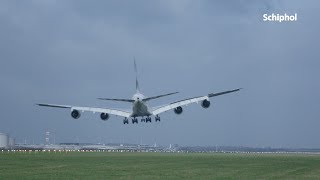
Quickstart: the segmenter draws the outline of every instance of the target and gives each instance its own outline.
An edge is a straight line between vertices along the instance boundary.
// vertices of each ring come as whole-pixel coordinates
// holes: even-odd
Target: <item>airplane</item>
[[[93,107],[83,107],[66,105],[50,104],[45,104],[41,103],[36,105],[41,106],[56,108],[70,109],[72,118],[76,119],[80,118],[81,114],[80,111],[82,112],[87,111],[95,113],[100,113],[101,120],[105,121],[109,119],[110,115],[112,115],[124,117],[123,124],[129,124],[129,119],[132,118],[132,124],[138,123],[138,117],[141,117],[141,121],[146,123],[151,122],[151,116],[155,116],[155,122],[160,121],[160,117],[159,114],[171,110],[176,114],[180,115],[183,111],[182,107],[193,103],[197,103],[201,102],[201,106],[204,108],[209,108],[210,104],[209,98],[235,92],[243,88],[240,88],[226,91],[215,93],[210,93],[206,95],[189,98],[184,99],[177,101],[164,105],[150,108],[147,104],[148,101],[167,96],[179,93],[177,92],[170,93],[149,97],[145,97],[140,91],[135,58],[134,59],[134,67],[136,78],[135,77],[136,92],[131,99],[124,99],[102,98],[97,98],[100,100],[127,102],[132,103],[132,110],[123,110],[107,108]]]

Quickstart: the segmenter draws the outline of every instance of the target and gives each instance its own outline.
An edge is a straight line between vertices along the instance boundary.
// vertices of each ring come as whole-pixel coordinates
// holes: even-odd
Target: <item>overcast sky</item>
[[[56,133],[56,142],[82,142],[105,143],[111,142],[146,143],[193,145],[227,145],[287,147],[313,147],[320,148],[320,108],[320,85],[319,81],[320,73],[319,37],[320,27],[320,2],[315,0],[299,1],[230,1],[158,0],[123,1],[38,0],[26,1],[0,0],[0,112],[0,132],[10,133],[19,144],[26,139],[28,143],[44,143],[44,131],[49,130]],[[185,107],[182,115],[175,115],[172,110],[161,115],[161,122],[146,123],[123,125],[121,117],[111,116],[107,122],[101,121],[98,114],[83,113],[79,120],[72,119],[69,110],[38,107],[34,103],[50,103],[83,106],[93,106],[130,109],[132,104],[126,103],[99,101],[96,97],[119,98],[131,98],[135,90],[133,63],[133,55],[137,60],[141,91],[147,96],[179,91],[179,94],[152,101],[149,105],[155,106],[190,97],[243,87],[242,91],[210,99],[213,105],[208,109],[203,109],[198,103]],[[263,13],[277,13],[298,14],[298,22],[262,22]]]

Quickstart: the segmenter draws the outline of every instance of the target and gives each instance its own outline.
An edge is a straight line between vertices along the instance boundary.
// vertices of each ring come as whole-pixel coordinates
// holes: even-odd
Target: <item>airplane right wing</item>
[[[167,105],[162,106],[154,109],[152,112],[153,115],[157,115],[159,114],[167,111],[178,107],[181,106],[185,106],[189,104],[201,102],[200,101],[208,100],[209,102],[209,98],[212,97],[226,94],[238,91],[242,88],[238,88],[240,89],[235,89],[233,90],[216,93],[211,93],[206,96],[202,96],[190,98],[174,102]]]
[[[192,103],[199,103],[197,102],[202,101],[206,99],[210,99],[209,98],[208,96],[202,96],[198,97],[190,98],[174,102],[167,105],[165,105],[161,107],[157,108],[154,110],[152,112],[153,115],[157,115],[161,113],[165,112],[172,109],[176,108],[180,106],[184,106]]]
[[[36,104],[40,106],[41,106],[57,108],[63,108],[70,109],[71,111],[75,110],[80,111],[87,111],[95,113],[97,112],[100,113],[106,113],[118,116],[127,117],[127,118],[130,117],[131,113],[126,111],[113,109],[108,108],[104,108],[88,107],[81,107],[65,105],[49,104]]]

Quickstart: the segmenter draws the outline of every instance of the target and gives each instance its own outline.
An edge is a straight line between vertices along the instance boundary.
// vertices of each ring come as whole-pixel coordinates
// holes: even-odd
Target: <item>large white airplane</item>
[[[159,114],[173,109],[176,114],[181,114],[183,111],[182,105],[183,107],[192,103],[197,103],[201,102],[201,106],[204,108],[209,108],[210,104],[209,98],[234,92],[238,91],[242,88],[221,92],[215,93],[210,93],[206,95],[202,96],[194,97],[181,100],[164,105],[156,107],[149,107],[147,104],[148,101],[162,97],[172,95],[179,92],[175,92],[156,96],[150,97],[145,97],[140,91],[137,73],[137,67],[134,59],[134,67],[136,75],[136,92],[131,99],[119,99],[101,98],[97,98],[101,100],[119,101],[124,102],[128,102],[132,103],[132,110],[121,110],[108,108],[86,107],[82,107],[66,105],[50,104],[36,104],[42,106],[58,108],[65,108],[71,110],[71,116],[75,119],[77,119],[81,116],[80,111],[82,112],[87,111],[95,113],[101,113],[100,118],[105,121],[109,119],[110,114],[124,117],[123,124],[129,124],[129,118],[132,118],[132,123],[138,123],[137,117],[141,117],[141,122],[151,122],[151,116],[155,116],[155,122],[160,121],[160,117]]]

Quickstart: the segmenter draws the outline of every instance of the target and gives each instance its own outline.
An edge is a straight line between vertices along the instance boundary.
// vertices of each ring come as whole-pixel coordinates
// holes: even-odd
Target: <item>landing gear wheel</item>
[[[160,123],[160,117],[157,115],[155,118],[156,123],[158,120]]]
[[[149,122],[151,123],[151,118],[149,117],[146,118],[146,123]]]
[[[137,123],[138,125],[138,119],[137,118],[133,118],[132,120],[132,124],[133,124]]]
[[[127,118],[126,117],[123,121],[123,124],[129,124],[129,122]]]

